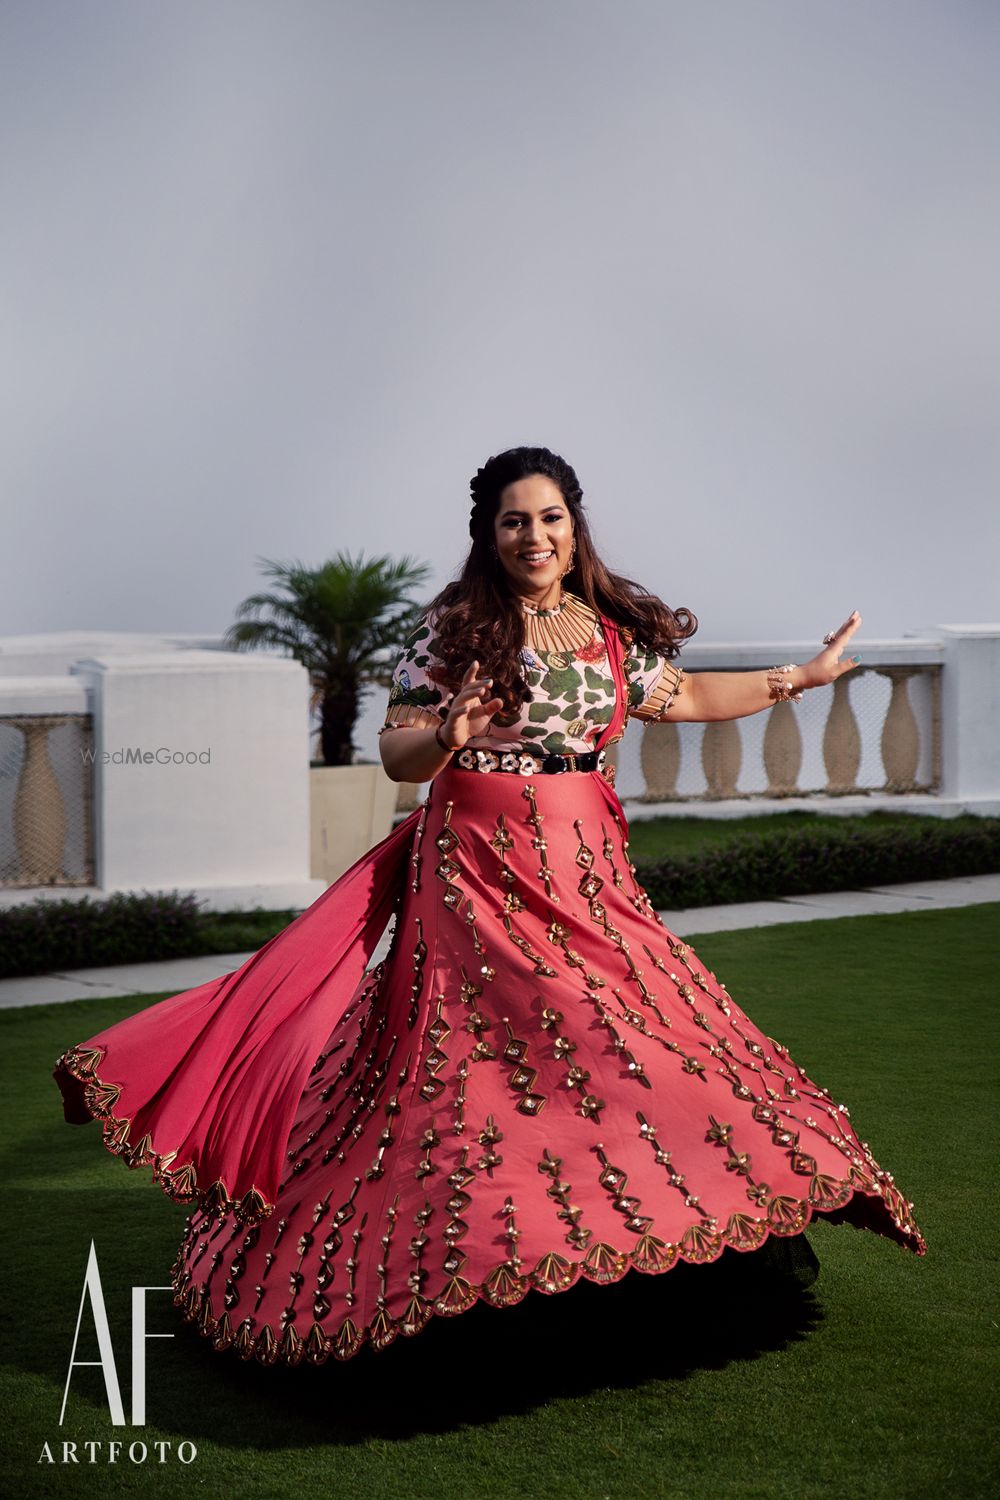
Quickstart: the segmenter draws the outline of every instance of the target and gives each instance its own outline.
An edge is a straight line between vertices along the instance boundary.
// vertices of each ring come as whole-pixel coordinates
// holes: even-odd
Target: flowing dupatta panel
[[[413,839],[422,809],[416,809],[291,923],[233,972],[157,1003],[109,1027],[64,1052],[53,1069],[68,1123],[102,1122],[104,1145],[133,1168],[150,1164],[154,1179],[173,1200],[229,1213],[248,1226],[273,1213],[295,1115],[313,1065],[361,984],[368,963],[402,897]],[[601,616],[616,688],[615,712],[595,747],[600,749],[620,730],[627,709],[619,630]],[[625,821],[619,800],[607,778],[594,772],[610,807]]]
[[[234,1212],[240,1221],[251,1225],[272,1213],[295,1114],[311,1068],[357,990],[401,892],[420,807],[340,877],[297,918],[233,972],[155,1004],[79,1044],[60,1056],[52,1073],[63,1095],[65,1120],[76,1125],[100,1119],[106,1146],[133,1167],[151,1164],[154,1179],[174,1200]]]

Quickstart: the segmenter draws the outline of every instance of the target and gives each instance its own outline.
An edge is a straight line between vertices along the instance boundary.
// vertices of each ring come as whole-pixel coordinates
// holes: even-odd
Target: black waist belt
[[[493,751],[466,747],[454,755],[451,764],[460,769],[484,772],[500,771],[518,773],[526,776],[540,774],[559,774],[564,772],[601,770],[605,763],[606,755],[604,750],[562,755],[554,753],[542,755],[520,750]]]

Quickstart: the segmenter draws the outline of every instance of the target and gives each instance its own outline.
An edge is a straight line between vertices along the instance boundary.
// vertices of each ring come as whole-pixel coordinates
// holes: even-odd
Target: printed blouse
[[[532,696],[515,714],[496,713],[485,735],[471,737],[467,744],[482,749],[519,748],[548,753],[583,753],[591,749],[613,716],[616,694],[608,654],[598,614],[578,596],[568,595],[577,636],[590,636],[575,648],[543,649],[537,645],[525,645],[520,654],[520,668]],[[440,662],[435,653],[434,619],[428,612],[407,639],[392,676],[385,720],[380,733],[395,726],[433,727],[446,720],[450,695],[433,680],[429,670]],[[680,691],[685,672],[663,655],[636,644],[628,630],[622,630],[628,717],[649,721],[661,718]],[[525,637],[545,638],[545,630],[533,630],[531,621]]]

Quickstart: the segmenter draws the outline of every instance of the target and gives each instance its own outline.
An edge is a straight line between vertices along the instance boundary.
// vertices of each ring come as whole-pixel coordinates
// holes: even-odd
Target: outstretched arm
[[[685,674],[683,692],[675,697],[662,717],[669,721],[709,722],[744,717],[773,706],[777,699],[773,696],[766,668],[761,670]],[[834,635],[832,642],[808,662],[781,673],[781,681],[791,683],[793,692],[828,684],[857,665],[860,655],[842,662],[838,660],[861,622],[861,615],[855,610]]]

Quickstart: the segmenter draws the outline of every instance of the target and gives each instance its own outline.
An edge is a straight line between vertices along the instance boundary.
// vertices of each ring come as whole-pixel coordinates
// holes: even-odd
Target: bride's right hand
[[[479,659],[473,659],[463,678],[462,684],[451,700],[448,715],[442,727],[442,737],[450,747],[461,749],[470,738],[485,735],[493,716],[503,705],[503,698],[495,696],[484,698],[493,680],[487,677],[478,678]]]

